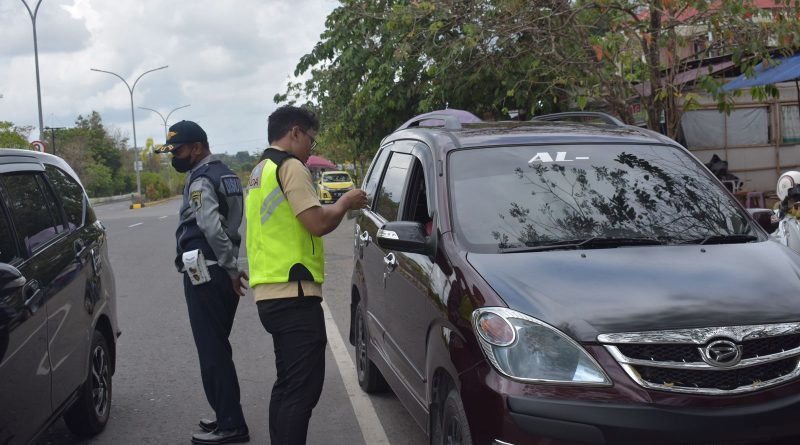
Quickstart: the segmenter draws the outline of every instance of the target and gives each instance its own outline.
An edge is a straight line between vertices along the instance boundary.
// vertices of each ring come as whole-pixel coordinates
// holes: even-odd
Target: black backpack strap
[[[271,147],[267,147],[269,148],[265,149],[259,161],[260,162],[266,159],[271,160],[276,166],[276,179],[282,192],[284,191],[283,186],[280,179],[279,172],[281,166],[287,159],[292,158],[299,160],[296,156],[284,151],[275,149]]]

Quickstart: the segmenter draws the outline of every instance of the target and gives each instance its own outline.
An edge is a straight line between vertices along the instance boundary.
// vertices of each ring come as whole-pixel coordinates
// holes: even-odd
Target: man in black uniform
[[[159,151],[172,153],[172,166],[179,172],[188,172],[183,197],[178,228],[176,232],[177,248],[176,267],[183,273],[184,291],[193,335],[199,357],[203,387],[208,401],[216,414],[216,420],[201,420],[199,426],[206,432],[193,434],[191,442],[199,444],[217,444],[249,441],[249,434],[240,403],[240,391],[229,338],[240,296],[246,291],[242,281],[248,278],[246,273],[239,270],[237,259],[241,239],[238,230],[242,220],[243,200],[241,181],[229,168],[211,154],[205,131],[196,122],[182,121],[170,127],[167,141]]]

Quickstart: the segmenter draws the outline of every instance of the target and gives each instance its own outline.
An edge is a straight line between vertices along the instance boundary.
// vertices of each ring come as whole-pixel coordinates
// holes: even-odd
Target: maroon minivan
[[[384,138],[363,184],[372,205],[356,219],[350,343],[355,345],[359,383],[367,393],[390,387],[434,444],[693,444],[800,443],[800,255],[773,241],[701,162],[670,138],[623,124],[609,116],[589,114],[606,122],[597,124],[542,120],[523,122],[462,124],[453,116],[435,116],[443,125],[429,128],[416,122]]]

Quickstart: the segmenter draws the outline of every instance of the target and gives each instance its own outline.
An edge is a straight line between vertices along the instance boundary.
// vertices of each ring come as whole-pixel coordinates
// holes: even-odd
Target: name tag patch
[[[202,192],[198,190],[199,191],[192,191],[190,195],[190,202],[192,206],[194,209],[198,209],[202,207]]]
[[[223,177],[222,182],[226,195],[230,196],[235,195],[242,195],[242,186],[241,182],[238,177]]]

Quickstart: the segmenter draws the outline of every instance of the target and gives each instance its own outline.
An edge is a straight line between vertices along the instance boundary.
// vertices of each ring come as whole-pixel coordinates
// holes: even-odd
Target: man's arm
[[[328,206],[315,206],[302,211],[297,217],[303,225],[312,235],[320,237],[334,230],[341,222],[344,216],[348,210],[358,210],[366,207],[367,203],[366,193],[360,189],[355,189],[348,192],[339,199],[335,204]]]
[[[210,182],[205,178],[201,177],[190,184],[190,202],[195,214],[197,224],[215,254],[219,266],[226,270],[229,276],[233,278],[239,275],[237,260],[237,250],[223,229],[219,212],[219,204],[216,192]]]

